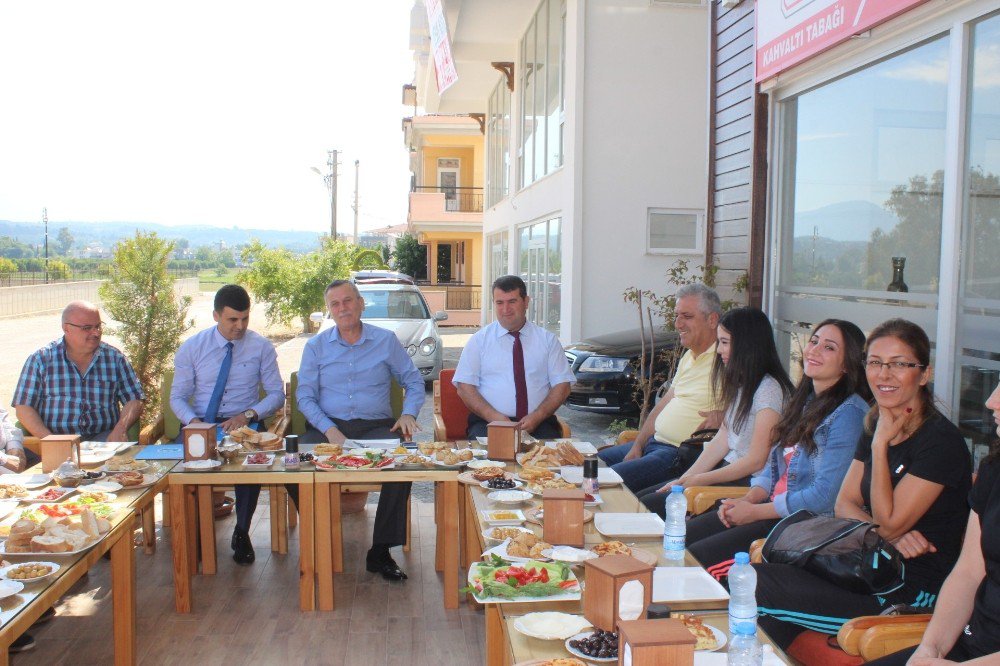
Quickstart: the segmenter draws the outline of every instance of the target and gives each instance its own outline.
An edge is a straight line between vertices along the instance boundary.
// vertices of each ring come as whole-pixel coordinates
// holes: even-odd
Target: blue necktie
[[[217,422],[218,416],[218,412],[232,363],[233,342],[227,342],[227,351],[220,367],[217,380],[205,414],[205,422],[209,423],[213,423]]]

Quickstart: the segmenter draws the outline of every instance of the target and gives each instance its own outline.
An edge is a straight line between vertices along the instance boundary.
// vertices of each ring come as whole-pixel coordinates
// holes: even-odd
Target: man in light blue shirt
[[[304,443],[328,442],[342,445],[346,439],[379,439],[399,437],[409,440],[418,428],[415,419],[425,399],[423,378],[393,332],[360,321],[365,302],[354,284],[346,280],[335,280],[325,290],[325,301],[329,312],[336,325],[321,332],[306,343],[298,373],[297,403],[311,426],[299,440]],[[382,483],[375,523],[372,548],[368,552],[366,560],[367,571],[380,573],[387,580],[405,580],[406,576],[391,557],[389,548],[405,543],[407,505],[411,483]],[[403,410],[398,420],[393,418],[390,397],[391,379],[396,380],[405,390]]]
[[[284,385],[278,369],[276,350],[268,339],[248,329],[251,300],[245,289],[237,285],[225,285],[215,294],[213,317],[218,325],[197,333],[182,344],[175,357],[175,373],[170,396],[170,407],[183,425],[212,419],[224,433],[246,426],[260,429],[262,421],[284,405]],[[235,562],[249,566],[255,558],[248,531],[260,492],[260,485],[238,484],[235,488],[237,517],[232,540]],[[289,483],[288,488],[293,500],[297,500],[297,486]],[[212,400],[220,379],[224,374],[215,404]],[[230,358],[228,371],[223,372],[227,354]]]

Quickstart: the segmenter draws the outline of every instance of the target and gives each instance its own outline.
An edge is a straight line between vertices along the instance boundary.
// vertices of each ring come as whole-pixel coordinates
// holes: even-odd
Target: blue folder
[[[134,456],[135,460],[182,460],[184,456],[183,449],[183,444],[160,444],[148,446]]]

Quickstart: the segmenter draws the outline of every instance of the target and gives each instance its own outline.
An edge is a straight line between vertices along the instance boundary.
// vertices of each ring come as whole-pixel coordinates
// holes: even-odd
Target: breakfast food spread
[[[602,557],[610,555],[622,554],[632,556],[632,549],[621,541],[609,541],[595,545],[592,549],[593,552]]]
[[[618,658],[618,634],[615,632],[608,632],[601,630],[597,630],[589,636],[582,637],[579,639],[569,641],[569,645],[583,654],[589,657],[603,659]]]
[[[128,456],[113,456],[106,464],[107,470],[122,471],[128,471],[141,470],[145,469],[148,465],[145,461],[137,461],[133,458]]]
[[[518,473],[521,478],[527,481],[536,481],[556,478],[556,473],[549,469],[529,466],[522,466],[521,470]]]
[[[22,486],[14,484],[4,484],[0,486],[0,499],[19,499],[27,496],[27,490]]]
[[[144,475],[138,471],[127,471],[111,475],[111,479],[125,487],[141,485],[144,480]]]
[[[513,538],[520,534],[525,533],[524,530],[513,527],[494,527],[490,532],[490,538],[503,541],[508,538]]]
[[[338,444],[322,443],[316,445],[313,451],[313,456],[339,456],[343,454],[343,447]]]
[[[503,490],[516,488],[518,484],[512,479],[501,476],[491,478],[486,481],[487,487],[491,489]]]
[[[473,478],[479,481],[486,481],[495,478],[503,478],[505,475],[505,469],[498,467],[486,467],[475,470],[472,473]]]
[[[560,456],[557,450],[549,447],[544,444],[540,443],[534,446],[526,452],[520,461],[522,466],[543,467],[558,467],[563,464]]]
[[[557,658],[539,662],[537,666],[587,666],[584,662],[575,658]]]
[[[434,455],[435,452],[451,448],[451,444],[447,442],[422,442],[418,444],[418,450],[425,455]]]
[[[696,643],[695,650],[714,650],[718,648],[718,641],[713,631],[708,626],[704,625],[700,617],[696,616],[678,614],[676,618],[681,620],[690,633],[696,638]]]
[[[410,454],[397,459],[397,462],[402,465],[421,465],[425,466],[433,464],[425,457],[418,454]]]
[[[529,558],[540,558],[542,551],[551,549],[552,545],[543,541],[532,532],[526,532],[520,531],[511,537],[511,541],[507,544],[507,554],[512,557]]]
[[[550,479],[540,479],[528,483],[527,489],[535,493],[540,494],[546,489],[575,489],[575,485],[561,478],[554,478]]]
[[[9,570],[4,576],[9,579],[24,581],[40,578],[48,575],[53,571],[53,567],[49,565],[40,563],[27,563],[15,567]]]
[[[434,456],[439,463],[446,465],[457,465],[464,461],[457,455],[457,454],[450,450],[439,450]],[[471,458],[471,451],[470,453],[470,460]]]
[[[569,441],[559,441],[556,445],[556,449],[564,464],[578,466],[583,464],[585,457]]]
[[[59,519],[50,517],[45,519],[41,524],[23,518],[17,521],[11,526],[9,536],[5,545],[5,553],[29,553],[33,552],[62,553],[80,550],[97,542],[100,536],[110,531],[111,525],[107,519],[98,517],[88,509],[83,509],[76,519],[64,518]]]

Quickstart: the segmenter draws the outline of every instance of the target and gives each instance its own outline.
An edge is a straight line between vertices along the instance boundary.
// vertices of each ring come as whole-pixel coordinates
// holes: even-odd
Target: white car
[[[356,286],[365,302],[365,308],[362,314],[363,321],[394,332],[427,383],[438,379],[443,363],[442,342],[435,322],[447,320],[448,314],[440,310],[432,315],[418,287],[407,284],[384,284],[357,282]],[[314,312],[309,319],[320,324],[320,332],[335,325],[328,313]]]

